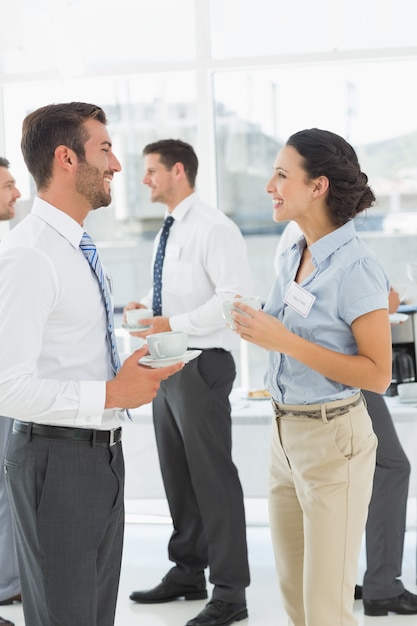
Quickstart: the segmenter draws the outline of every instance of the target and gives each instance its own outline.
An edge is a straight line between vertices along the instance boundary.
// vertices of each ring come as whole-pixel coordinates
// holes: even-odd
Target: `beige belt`
[[[333,401],[321,404],[294,405],[288,404],[280,404],[274,400],[272,401],[274,412],[276,417],[287,416],[299,416],[314,419],[320,419],[324,422],[331,420],[335,417],[348,413],[351,408],[360,404],[364,400],[360,392],[354,396],[345,399]]]

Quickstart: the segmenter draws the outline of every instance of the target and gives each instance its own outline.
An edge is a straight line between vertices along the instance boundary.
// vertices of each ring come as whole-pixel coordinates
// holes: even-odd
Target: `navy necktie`
[[[174,221],[173,216],[168,216],[165,220],[163,226],[155,259],[153,271],[153,297],[152,308],[155,316],[159,316],[162,315],[162,271],[165,253],[166,245],[170,229]]]
[[[113,309],[112,308],[110,293],[106,278],[95,244],[88,234],[85,231],[80,243],[80,247],[90,266],[97,278],[102,294],[107,316],[107,340],[111,357],[112,367],[115,374],[120,368],[120,362],[114,329]]]

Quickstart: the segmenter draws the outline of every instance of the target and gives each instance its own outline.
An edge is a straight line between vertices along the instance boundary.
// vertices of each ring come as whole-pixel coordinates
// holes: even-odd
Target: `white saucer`
[[[202,353],[202,350],[187,350],[183,355],[175,357],[167,358],[160,358],[154,359],[151,355],[147,355],[141,358],[139,362],[144,365],[154,368],[160,368],[164,367],[181,362],[187,363],[197,357]]]
[[[394,325],[399,324],[404,322],[408,319],[408,315],[401,313],[394,313],[389,315],[389,318],[390,324]]]
[[[151,325],[136,325],[122,324],[122,328],[127,331],[130,332],[139,332],[147,330],[151,328]]]
[[[398,401],[402,404],[417,404],[417,397],[415,398],[402,398],[398,397]]]

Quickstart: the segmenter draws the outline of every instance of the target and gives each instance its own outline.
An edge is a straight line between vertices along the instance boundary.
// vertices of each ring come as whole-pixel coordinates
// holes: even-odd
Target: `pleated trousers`
[[[375,466],[375,454],[377,442],[366,407],[362,402],[345,413],[326,422],[321,419],[313,419],[306,416],[280,416],[273,425],[271,453],[269,501],[270,524],[277,571],[285,609],[291,626],[352,626],[357,623],[353,613],[354,592],[360,548],[367,517]]]

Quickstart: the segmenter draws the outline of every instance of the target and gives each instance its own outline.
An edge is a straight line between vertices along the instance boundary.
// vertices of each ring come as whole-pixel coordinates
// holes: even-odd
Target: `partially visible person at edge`
[[[151,201],[166,204],[166,218],[173,218],[162,269],[162,312],[155,310],[155,286],[138,302],[128,303],[127,308],[143,307],[154,308],[155,317],[141,322],[152,327],[138,335],[143,337],[156,332],[182,330],[188,333],[190,348],[202,349],[201,355],[186,365],[178,376],[163,383],[153,403],[153,418],[161,470],[174,528],[168,547],[168,557],[174,565],[155,588],[133,592],[129,598],[137,602],[167,602],[184,596],[187,600],[207,598],[205,568],[209,567],[209,580],[214,586],[211,600],[197,616],[187,622],[187,626],[222,626],[248,617],[245,588],[250,582],[247,549],[245,515],[242,488],[232,457],[231,407],[229,399],[236,373],[235,364],[231,351],[239,347],[238,337],[226,326],[222,314],[222,299],[233,299],[234,294],[252,295],[252,279],[244,240],[237,226],[224,213],[205,204],[196,193],[195,182],[198,169],[198,159],[192,146],[180,140],[166,139],[150,144],[144,148],[145,172],[143,182],[151,189]],[[154,258],[160,239],[160,232],[155,239]]]
[[[111,328],[113,324],[108,279],[98,259],[93,242],[89,238],[85,251],[91,258],[92,267],[81,246],[86,240],[84,222],[89,212],[111,203],[111,181],[121,167],[113,152],[104,111],[97,105],[74,102],[44,106],[24,118],[21,147],[26,164],[36,183],[37,193],[31,213],[9,232],[0,244],[0,341],[2,348],[0,367],[0,414],[15,418],[5,460],[6,479],[15,531],[26,626],[113,626],[118,588],[124,526],[124,469],[120,425],[128,409],[151,401],[157,392],[161,381],[180,370],[183,363],[155,371],[139,365],[138,360],[148,352],[145,347],[128,356],[121,368]]]
[[[7,494],[3,464],[6,451],[12,428],[13,420],[6,417],[0,416],[0,606],[9,605],[21,601],[19,576],[15,543],[11,517],[9,500]],[[15,203],[21,195],[17,187],[16,182],[9,169],[11,163],[5,158],[0,156],[0,221],[12,220],[15,215]],[[0,616],[0,626],[14,626],[13,622]]]
[[[404,615],[417,614],[417,596],[406,589],[401,579],[410,471],[410,463],[400,443],[390,412],[382,395],[371,391],[362,390],[378,443],[376,454],[376,465],[366,527],[366,556],[367,566],[363,580],[363,585],[355,585],[355,599],[362,599],[365,615],[373,616],[386,615],[390,612]],[[282,233],[277,247],[274,264],[276,274],[279,270],[281,254],[299,238],[302,234],[296,222],[290,222]],[[388,301],[389,313],[395,313],[400,305],[400,299],[397,291],[391,286]]]
[[[249,319],[236,311],[233,315],[238,334],[244,339],[270,351],[266,384],[272,396],[275,415],[271,451],[269,502],[271,530],[278,576],[285,609],[292,626],[352,626],[357,623],[353,613],[353,600],[360,548],[371,496],[377,441],[360,389],[364,388],[379,393],[383,393],[391,382],[391,342],[388,309],[388,279],[378,259],[356,234],[352,217],[372,205],[375,199],[353,149],[342,137],[325,130],[309,129],[293,134],[276,157],[273,174],[266,188],[272,199],[274,221],[295,220],[304,235],[281,258],[280,270],[263,310],[255,312],[242,303],[235,306],[250,315]]]

